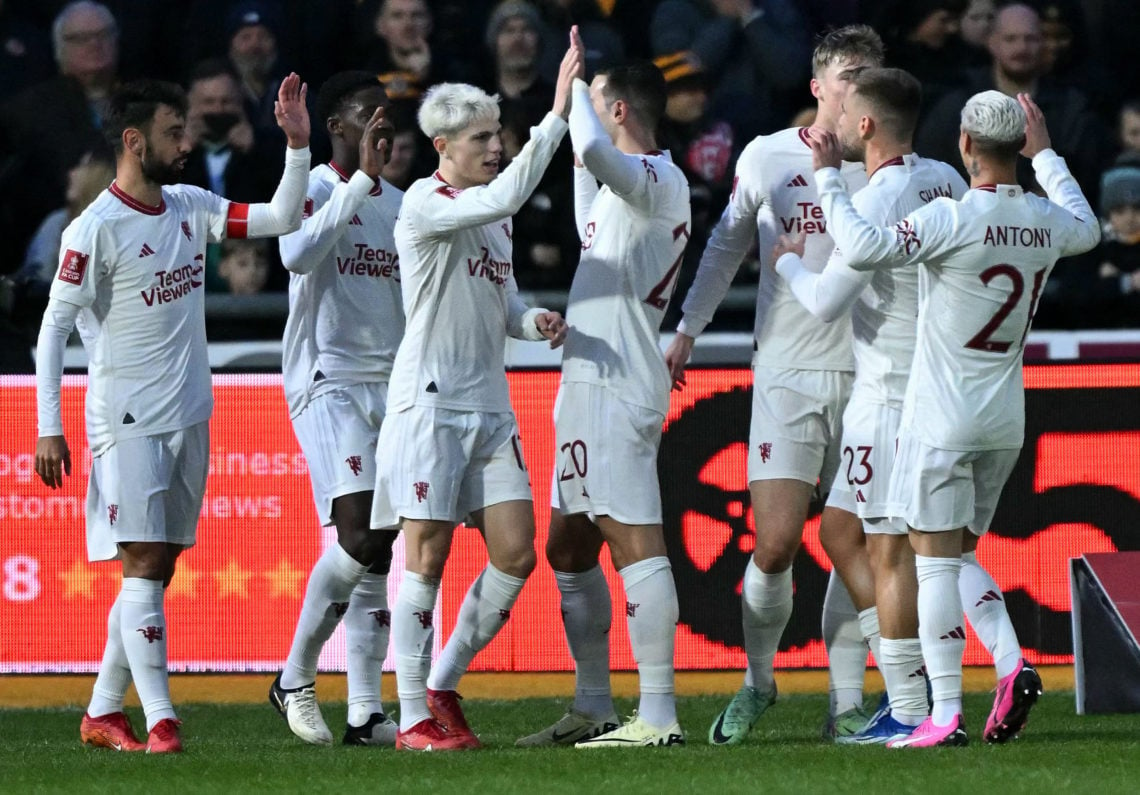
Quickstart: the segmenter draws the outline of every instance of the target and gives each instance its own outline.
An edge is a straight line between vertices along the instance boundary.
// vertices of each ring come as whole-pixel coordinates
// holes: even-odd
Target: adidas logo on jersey
[[[806,178],[801,174],[797,174],[792,180],[785,184],[789,188],[798,187],[806,187],[808,184]]]
[[[349,225],[362,225],[362,221],[357,214],[354,214],[352,218],[349,223]]]
[[[148,244],[144,243],[138,255],[139,258],[143,258],[151,255],[155,253],[153,249]]]

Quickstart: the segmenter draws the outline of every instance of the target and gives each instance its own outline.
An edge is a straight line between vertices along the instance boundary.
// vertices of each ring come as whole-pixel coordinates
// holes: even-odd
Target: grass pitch
[[[306,746],[294,738],[269,704],[186,704],[179,707],[186,753],[179,755],[120,754],[81,747],[77,739],[81,708],[0,710],[0,792],[318,792],[515,793],[694,793],[937,793],[1135,793],[1140,791],[1140,715],[1076,717],[1071,692],[1047,693],[1035,709],[1024,737],[1003,746],[988,746],[980,738],[992,695],[966,694],[966,708],[972,744],[967,748],[914,751],[838,747],[820,742],[819,729],[826,707],[826,695],[783,696],[761,719],[744,745],[728,748],[707,746],[708,726],[727,699],[723,696],[684,697],[678,707],[689,744],[684,748],[627,750],[515,749],[514,740],[557,719],[566,707],[563,699],[464,702],[468,718],[488,748],[472,752],[415,754],[384,749]],[[338,738],[345,716],[344,703],[327,703],[322,710]],[[143,724],[140,709],[127,708],[137,729]],[[635,704],[623,698],[618,705],[628,712]]]

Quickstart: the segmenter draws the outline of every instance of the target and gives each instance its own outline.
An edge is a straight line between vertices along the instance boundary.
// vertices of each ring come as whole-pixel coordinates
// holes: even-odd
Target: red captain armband
[[[62,258],[57,278],[61,281],[77,285],[81,284],[89,261],[89,254],[81,253],[71,249],[67,249]]]
[[[226,237],[232,239],[245,239],[248,235],[248,218],[250,205],[243,203],[230,203],[227,215],[226,228]]]
[[[314,209],[314,202],[312,198],[306,198],[303,207],[302,220],[308,219],[313,215]]]

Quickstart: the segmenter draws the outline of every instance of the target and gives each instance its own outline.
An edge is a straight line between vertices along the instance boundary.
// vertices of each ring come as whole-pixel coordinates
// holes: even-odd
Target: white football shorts
[[[209,439],[208,422],[202,422],[182,430],[116,441],[101,455],[93,459],[86,500],[86,523],[88,558],[92,561],[117,559],[120,555],[117,544],[131,542],[161,542],[190,547],[196,543],[196,529],[204,497],[209,466]]]
[[[902,406],[892,406],[866,399],[856,390],[844,411],[839,465],[827,503],[855,514],[864,520],[864,530],[868,533],[906,534],[907,528],[901,518],[891,519],[887,517],[901,517],[901,509],[889,502],[891,472],[894,465],[896,441]]]
[[[663,523],[657,463],[664,416],[653,410],[623,402],[610,391],[595,384],[574,382],[561,384],[554,408],[556,450],[551,492],[551,505],[565,515],[587,513],[591,517],[606,516],[628,525],[653,525]]]
[[[912,529],[929,532],[947,531],[965,527],[979,537],[987,531],[995,513],[1001,492],[1018,459],[1020,449],[1005,449],[974,451],[951,451],[930,447],[905,429],[900,431],[889,497],[890,503],[900,506],[902,517]]]
[[[398,527],[400,518],[460,522],[472,512],[505,501],[533,499],[516,419],[513,413],[466,412],[425,406],[414,406],[385,418],[378,439],[377,474],[371,521],[373,529]]]
[[[796,479],[828,490],[834,479],[838,464],[843,412],[851,391],[853,373],[840,371],[786,369],[753,367],[753,395],[748,458],[748,480]]]
[[[372,492],[376,481],[377,439],[385,412],[388,384],[384,382],[354,384],[315,396],[293,421],[294,430],[308,466],[317,511],[323,526],[332,525],[332,501],[337,497],[360,492]]]

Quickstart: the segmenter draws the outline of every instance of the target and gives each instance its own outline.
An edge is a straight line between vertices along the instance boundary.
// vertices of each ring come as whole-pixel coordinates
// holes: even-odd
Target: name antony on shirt
[[[204,256],[200,254],[195,257],[195,265],[188,264],[169,270],[155,271],[158,284],[139,292],[147,306],[152,306],[156,303],[161,304],[168,303],[188,295],[193,289],[202,287],[203,282],[199,279],[204,269],[202,263]]]
[[[987,226],[984,238],[983,245],[1002,246],[1044,248],[1051,248],[1051,229],[1047,227],[1024,227],[1003,225],[1001,226]]]
[[[337,256],[337,266],[340,274],[359,275],[374,277],[392,277],[399,281],[398,275],[399,271],[398,256],[395,252],[389,252],[382,248],[371,248],[367,244],[354,244],[355,255],[346,257]]]

